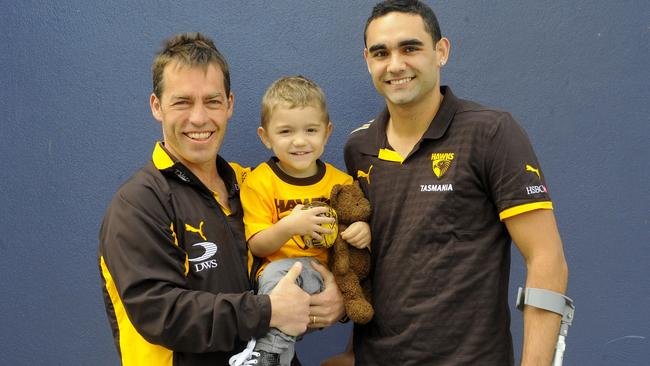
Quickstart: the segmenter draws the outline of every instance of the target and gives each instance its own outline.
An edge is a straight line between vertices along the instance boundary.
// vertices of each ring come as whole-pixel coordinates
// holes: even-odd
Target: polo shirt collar
[[[452,92],[450,87],[446,86],[441,86],[441,92],[444,97],[440,107],[434,118],[430,124],[428,129],[423,136],[424,139],[439,139],[445,134],[451,123],[459,105],[459,100]]]
[[[442,137],[450,126],[459,105],[459,100],[452,92],[451,88],[447,86],[441,86],[441,92],[444,97],[439,109],[423,136],[423,139],[438,139]],[[369,155],[377,156],[380,150],[386,147],[387,143],[386,130],[387,124],[390,118],[390,115],[387,106],[382,111],[369,125],[367,135],[369,139],[368,143],[361,146],[362,153]]]

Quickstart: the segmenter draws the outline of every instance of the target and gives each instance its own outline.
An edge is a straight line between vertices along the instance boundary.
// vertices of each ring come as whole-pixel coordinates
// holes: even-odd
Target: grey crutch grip
[[[518,291],[516,305],[518,310],[523,311],[525,305],[528,305],[558,314],[562,316],[561,325],[552,366],[561,366],[563,361],[563,356],[566,346],[565,339],[568,334],[568,329],[574,319],[575,307],[572,299],[562,294],[548,290],[536,288],[528,288],[524,289],[520,287]]]

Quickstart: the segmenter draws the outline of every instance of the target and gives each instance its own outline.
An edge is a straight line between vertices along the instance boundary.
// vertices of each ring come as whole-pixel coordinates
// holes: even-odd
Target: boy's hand
[[[318,206],[306,209],[305,210],[303,205],[297,205],[290,214],[282,219],[283,223],[291,232],[291,236],[296,235],[305,236],[303,235],[308,235],[318,241],[324,240],[320,234],[330,234],[332,230],[320,225],[332,223],[336,221],[334,218],[321,215],[328,212],[329,208],[325,206]]]
[[[367,248],[370,250],[371,237],[370,228],[368,223],[362,221],[358,221],[351,224],[345,231],[341,232],[341,238],[348,242],[351,245],[359,249]]]

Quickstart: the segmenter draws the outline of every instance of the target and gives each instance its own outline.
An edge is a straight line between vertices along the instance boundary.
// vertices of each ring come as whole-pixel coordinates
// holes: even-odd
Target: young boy
[[[336,219],[322,215],[329,211],[327,207],[304,208],[308,204],[317,200],[328,204],[331,190],[335,184],[352,184],[352,177],[326,163],[319,160],[332,130],[323,92],[315,83],[301,76],[280,78],[268,88],[262,100],[261,125],[258,129],[258,134],[266,147],[272,150],[275,156],[255,168],[247,177],[241,188],[241,199],[244,210],[245,233],[250,251],[255,257],[264,258],[264,262],[257,274],[259,281],[259,294],[268,294],[297,260],[303,263],[298,283],[309,294],[319,293],[323,288],[323,278],[309,263],[315,260],[326,266],[328,262],[328,249],[308,247],[303,240],[304,235],[319,241],[333,232],[322,225],[333,223]],[[274,328],[264,337],[257,340],[252,358],[265,365],[289,365],[293,356],[293,347],[296,339]],[[346,241],[358,248],[367,248],[370,243],[370,229],[366,222],[355,222],[340,234]]]

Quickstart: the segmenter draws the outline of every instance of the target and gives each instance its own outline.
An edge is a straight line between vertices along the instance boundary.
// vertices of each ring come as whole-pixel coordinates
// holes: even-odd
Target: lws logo
[[[203,242],[192,245],[195,247],[199,246],[203,248],[204,252],[201,256],[194,258],[187,259],[194,264],[193,265],[195,272],[200,272],[206,269],[217,268],[218,264],[216,259],[210,259],[215,255],[217,251],[217,247],[215,243],[209,242]]]
[[[454,153],[432,153],[431,158],[432,162],[432,166],[433,172],[438,179],[442,178],[447,171],[450,167],[454,159],[455,155]]]
[[[203,249],[201,254],[193,258],[188,258],[188,261],[192,263],[194,272],[200,272],[207,269],[217,268],[218,264],[216,259],[212,259],[216,254],[218,249],[216,244],[207,240],[203,230],[204,221],[201,221],[198,228],[188,224],[185,225],[186,232],[195,233],[199,235],[204,241],[192,245],[192,247],[197,247]]]
[[[217,245],[211,242],[203,242],[195,244],[192,246],[194,247],[200,246],[204,249],[204,253],[200,256],[195,258],[190,258],[189,261],[192,262],[202,262],[210,258],[215,255],[217,251]]]

